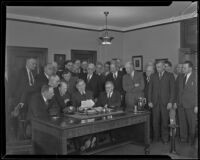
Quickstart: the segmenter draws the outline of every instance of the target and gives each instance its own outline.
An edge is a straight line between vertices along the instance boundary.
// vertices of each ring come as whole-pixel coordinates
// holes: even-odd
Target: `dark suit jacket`
[[[185,85],[184,89],[183,86],[183,82],[184,76],[181,76],[180,79],[181,79],[180,82],[180,86],[178,87],[183,87],[179,89],[180,95],[180,102],[184,108],[192,108],[196,106],[197,106],[197,80],[196,76],[192,71],[192,73],[188,79],[186,84]]]
[[[180,101],[181,95],[180,93],[183,91],[181,91],[183,88],[183,82],[180,81],[184,80],[181,78],[185,75],[182,74],[179,74],[175,80],[175,94],[174,103],[177,103],[177,105],[180,105]]]
[[[123,76],[123,80],[122,82],[124,91],[126,91],[126,93],[133,94],[143,93],[144,85],[144,81],[143,74],[139,72],[135,71],[134,74],[133,80],[129,74],[127,74]],[[139,87],[135,87],[134,85],[135,83],[139,83]]]
[[[84,100],[92,99],[93,101],[93,93],[90,91],[86,90],[85,92],[87,93],[85,95],[81,95],[79,91],[78,91],[73,94],[72,95],[72,105],[77,108],[81,106],[81,101],[86,101]]]
[[[14,92],[15,102],[18,103],[23,102],[21,103],[27,104],[30,98],[30,96],[31,92],[34,87],[36,82],[35,82],[33,86],[30,86],[29,82],[28,75],[26,68],[22,68],[24,69],[21,69],[17,75],[16,85],[15,85],[16,87]],[[34,78],[35,80],[36,81],[35,76]],[[34,73],[33,75],[34,76]]]
[[[113,91],[111,98],[109,98],[107,97],[107,93],[105,92],[101,92],[99,96],[98,100],[96,104],[97,107],[100,106],[104,107],[107,103],[108,107],[110,106],[114,106],[117,110],[121,105],[121,96],[119,92],[117,91]]]
[[[41,94],[42,93],[36,93],[32,95],[29,105],[28,116],[28,118],[26,119],[31,120],[32,117],[37,118],[48,118],[49,116],[49,105],[46,104]]]
[[[143,74],[144,78],[144,85],[145,83],[144,88],[144,96],[148,101],[148,95],[149,81],[148,82],[147,77],[145,73]]]
[[[71,105],[71,97],[68,91],[67,91],[65,95],[61,96],[58,88],[55,88],[54,90],[54,94],[55,100],[59,107],[60,107],[60,111],[61,113],[63,109],[68,106]],[[70,101],[66,103],[65,102],[64,103],[65,99],[69,99]]]
[[[118,70],[118,75],[116,79],[114,79],[113,74],[114,73],[110,73],[106,78],[106,81],[112,81],[114,84],[114,89],[119,92],[121,92],[119,93],[123,95],[124,93],[124,91],[122,85],[122,81],[124,73],[119,71]]]
[[[103,74],[98,75],[97,73],[98,80],[99,78],[100,92],[105,91],[105,86],[106,76]]]
[[[38,92],[40,92],[42,86],[46,84],[47,86],[49,82],[49,79],[45,76],[44,72],[42,72],[37,76],[36,77],[35,90]]]
[[[94,73],[93,74],[93,75],[89,81],[88,83],[87,79],[87,75],[86,74],[84,80],[86,83],[86,90],[92,91],[93,92],[94,98],[98,98],[100,90],[100,82],[97,75]]]
[[[67,83],[63,78],[63,82],[64,80],[67,84],[68,91],[70,95],[71,95],[77,91],[76,87],[76,83],[78,79],[77,77],[73,77],[73,75]]]
[[[157,105],[160,100],[160,103],[165,106],[169,103],[173,103],[174,102],[175,94],[175,80],[173,74],[169,73],[170,72],[165,71],[160,81],[158,73],[156,73],[152,74],[150,79],[149,86],[148,97],[148,101],[153,103],[153,105]]]

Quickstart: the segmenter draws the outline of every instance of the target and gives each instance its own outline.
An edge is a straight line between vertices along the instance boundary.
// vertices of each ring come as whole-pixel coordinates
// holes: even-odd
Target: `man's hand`
[[[168,103],[167,106],[167,110],[170,110],[172,107],[172,103]]]
[[[65,104],[70,101],[69,99],[65,99],[64,102]]]
[[[174,103],[173,108],[176,109],[177,109],[177,105],[178,104]]]
[[[141,85],[139,83],[135,83],[134,85],[135,87],[139,87]]]
[[[196,105],[194,108],[194,113],[197,114],[198,112],[198,107]]]
[[[151,108],[153,108],[153,104],[150,102],[149,101],[148,106]]]

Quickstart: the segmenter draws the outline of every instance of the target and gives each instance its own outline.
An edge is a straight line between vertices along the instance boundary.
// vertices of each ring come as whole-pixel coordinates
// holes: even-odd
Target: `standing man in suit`
[[[14,119],[15,130],[17,134],[17,138],[20,139],[25,139],[26,137],[26,132],[25,134],[26,128],[26,123],[20,123],[23,121],[27,119],[28,103],[30,99],[31,93],[30,91],[35,84],[35,77],[33,73],[34,69],[35,70],[37,62],[36,63],[36,59],[32,58],[30,58],[26,60],[26,66],[19,71],[18,76],[16,83],[15,94],[15,99],[14,106],[16,106],[11,113]],[[15,113],[19,113],[20,114],[15,114]],[[18,120],[15,119],[17,118]]]
[[[100,93],[100,95],[96,104],[96,106],[100,106],[104,107],[105,105],[109,108],[114,109],[119,109],[121,105],[121,97],[120,92],[119,92],[116,90],[114,90],[114,85],[112,81],[107,81],[105,84],[105,91]]]
[[[51,100],[54,95],[54,92],[53,87],[52,87],[48,85],[43,85],[41,89],[41,92],[39,93],[35,93],[32,97],[30,101],[29,108],[29,118],[30,118],[29,120],[34,117],[35,118],[48,118],[50,116],[49,111],[49,109],[50,105],[49,100]]]
[[[142,73],[135,71],[132,62],[127,62],[125,65],[126,70],[127,74],[123,76],[123,81],[122,79],[123,87],[124,91],[126,92],[125,97],[125,102],[126,106],[125,111],[132,111],[135,104],[136,104],[139,97],[143,96],[144,83],[144,79]]]
[[[119,69],[117,65],[115,64],[117,63],[111,63],[110,67],[110,71],[111,71],[106,78],[106,81],[112,81],[114,85],[115,90],[117,90],[122,96],[124,95],[124,91],[122,85],[123,73],[119,71]]]
[[[194,142],[195,136],[196,122],[198,109],[197,102],[197,79],[195,74],[193,70],[193,64],[189,61],[185,61],[183,65],[183,71],[184,75],[181,76],[179,80],[179,88],[177,93],[178,93],[176,97],[177,97],[177,102],[175,105],[177,106],[178,104],[178,111],[180,130],[180,141],[183,142],[187,142],[187,141],[192,145]]]
[[[87,77],[86,75],[84,79],[86,83],[86,89],[93,92],[93,94],[95,101],[95,103],[99,95],[100,89],[100,83],[98,77],[95,73],[95,65],[93,63],[89,63],[88,65],[87,72]]]
[[[110,61],[106,61],[108,62],[105,62],[104,67],[104,75],[107,76],[110,72]]]
[[[153,131],[154,139],[155,141],[159,141],[160,135],[160,127],[161,129],[161,133],[162,143],[167,144],[169,140],[169,126],[168,128],[169,120],[169,111],[172,107],[172,104],[174,100],[174,77],[169,72],[165,71],[165,66],[163,61],[158,61],[156,64],[157,73],[152,74],[149,84],[148,97],[148,106],[152,108],[153,116]],[[161,120],[161,125],[160,123]]]
[[[105,91],[105,78],[106,78],[104,74],[103,73],[104,69],[103,71],[103,64],[99,62],[96,64],[96,73],[99,80],[100,85],[100,89],[101,93],[103,91]]]
[[[122,64],[122,63],[121,59],[117,59],[116,62],[117,67],[118,66],[120,72],[123,72],[121,73],[126,74],[126,70]]]
[[[114,85],[114,89],[120,93],[123,107],[124,107],[123,109],[125,109],[125,98],[125,93],[122,86],[122,80],[124,75],[123,72],[119,71],[119,69],[116,63],[115,61],[115,63],[111,63],[110,67],[110,71],[111,71],[106,78],[106,81],[112,81]]]
[[[146,103],[145,108],[150,111],[151,115],[150,113],[150,137],[152,141],[153,137],[153,121],[152,110],[153,109],[148,106],[148,94],[149,84],[151,76],[154,72],[154,65],[148,65],[147,64],[146,69],[144,76],[144,81],[145,85],[144,90],[144,96],[146,99]]]
[[[87,69],[88,65],[87,61],[83,60],[85,61],[82,61],[81,66],[81,73],[79,75],[79,79],[84,79],[84,78],[87,73]]]

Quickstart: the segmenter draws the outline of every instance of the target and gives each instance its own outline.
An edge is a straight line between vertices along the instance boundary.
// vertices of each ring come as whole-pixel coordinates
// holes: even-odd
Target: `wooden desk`
[[[90,122],[81,124],[80,120],[75,119],[68,117],[64,117],[56,119],[48,118],[50,119],[32,119],[32,134],[33,150],[34,154],[64,155],[68,154],[67,147],[67,139],[73,138],[100,132],[107,131],[123,127],[133,127],[138,124],[143,124],[142,131],[144,147],[145,154],[149,154],[150,136],[150,129],[149,124],[150,120],[150,112],[145,112],[136,114],[128,112],[130,113],[123,113],[119,115],[114,115],[109,119],[103,119],[95,120],[95,122]],[[137,129],[132,129],[131,134],[137,135],[138,133],[141,134]],[[130,140],[134,142],[134,138]]]

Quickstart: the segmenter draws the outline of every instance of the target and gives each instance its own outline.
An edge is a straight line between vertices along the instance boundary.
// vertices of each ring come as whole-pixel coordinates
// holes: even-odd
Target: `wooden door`
[[[82,61],[85,61],[90,62],[96,64],[97,58],[97,51],[87,50],[71,50],[71,60],[73,61],[78,59]]]
[[[36,59],[37,61],[37,69],[33,72],[36,72],[33,74],[39,73],[41,68],[46,64],[47,59],[47,55],[48,49],[46,48],[38,48],[28,47],[24,47],[8,46],[7,49],[7,73],[9,81],[9,85],[10,85],[15,88],[17,84],[15,82],[18,75],[19,70],[24,67],[26,63],[26,59],[31,58],[31,57]]]

